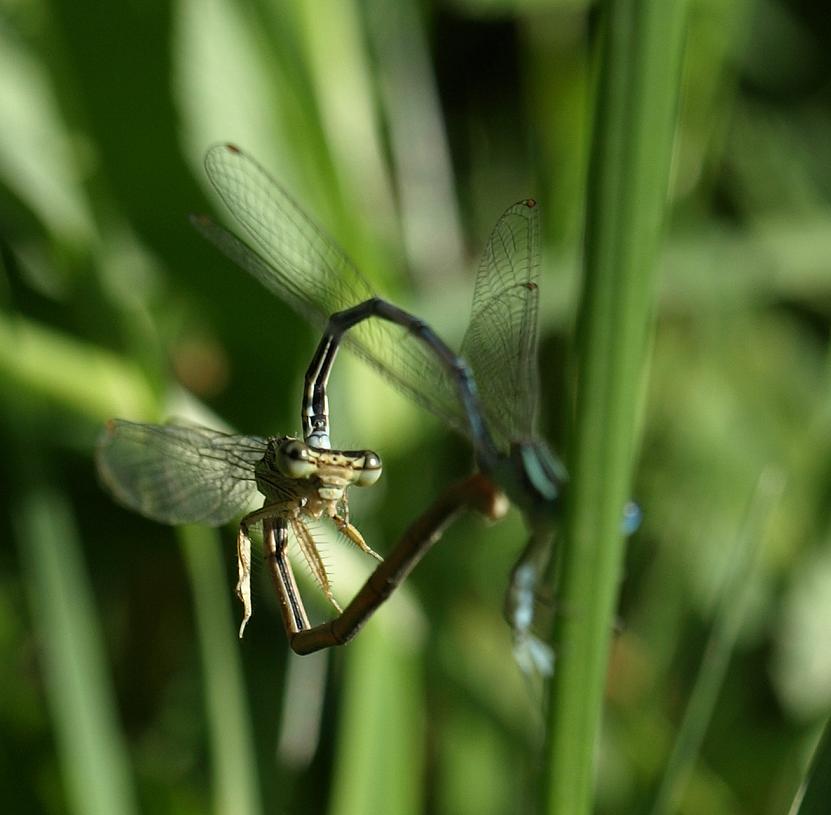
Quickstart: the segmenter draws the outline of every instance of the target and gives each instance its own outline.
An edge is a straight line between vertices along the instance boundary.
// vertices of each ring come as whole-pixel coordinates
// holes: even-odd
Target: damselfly
[[[263,508],[245,514],[240,522],[237,541],[238,569],[237,593],[245,608],[240,637],[251,614],[250,587],[250,526],[262,524],[265,549],[289,636],[310,626],[286,553],[290,527],[311,571],[330,603],[341,613],[319,550],[305,520],[329,517],[348,540],[364,552],[382,561],[349,521],[347,495],[348,486],[369,486],[379,479],[382,467],[380,458],[372,451],[344,451],[318,450],[295,438],[230,435],[199,426],[180,424],[155,425],[110,420],[97,448],[97,467],[104,483],[123,504],[151,519],[170,524],[200,523],[219,526],[242,514],[250,504],[254,487],[264,496]]]
[[[157,425],[111,420],[97,446],[97,466],[103,482],[120,502],[145,516],[163,523],[221,525],[247,512],[256,486],[265,499],[262,508],[243,515],[237,537],[238,573],[237,594],[244,608],[240,637],[251,614],[250,571],[250,526],[262,524],[265,559],[278,595],[283,622],[292,648],[301,655],[348,642],[412,569],[449,522],[464,509],[474,509],[494,519],[505,513],[504,501],[490,483],[475,475],[446,490],[408,529],[387,558],[383,560],[343,612],[334,597],[327,572],[306,521],[327,516],[356,547],[381,561],[348,519],[347,489],[351,486],[370,486],[381,476],[381,460],[372,451],[339,451],[315,449],[295,438],[231,435],[194,425],[176,424]],[[311,628],[287,555],[290,528],[311,571],[339,615],[334,619]]]
[[[476,279],[472,317],[459,355],[455,354],[423,321],[379,298],[341,249],[315,224],[255,160],[233,145],[217,145],[207,152],[205,166],[212,184],[247,233],[250,246],[203,215],[192,218],[196,227],[219,248],[312,322],[324,327],[324,335],[307,373],[303,405],[304,435],[309,444],[325,450],[331,445],[326,384],[341,340],[401,390],[472,439],[480,469],[523,511],[530,531],[530,540],[513,573],[506,603],[508,618],[521,645],[531,644],[534,598],[539,577],[547,566],[558,499],[567,476],[564,468],[535,430],[538,399],[537,334],[539,239],[538,211],[533,200],[521,201],[505,211],[491,234]],[[539,648],[529,657],[541,668],[548,657]]]

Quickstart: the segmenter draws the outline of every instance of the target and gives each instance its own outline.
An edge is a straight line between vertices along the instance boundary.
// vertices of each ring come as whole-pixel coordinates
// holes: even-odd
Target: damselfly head
[[[371,451],[343,451],[318,449],[292,437],[276,437],[271,439],[261,461],[254,467],[258,490],[270,501],[296,500],[306,514],[315,517],[336,515],[338,504],[346,501],[346,491],[351,486],[370,486],[378,480],[382,471],[381,457]]]
[[[380,457],[370,451],[349,451],[317,450],[309,448],[311,454],[317,457],[317,472],[311,482],[314,486],[315,495],[310,497],[308,508],[311,514],[321,513],[333,517],[337,514],[337,507],[340,502],[346,503],[346,491],[349,486],[368,486],[375,483],[380,476],[382,468]]]
[[[313,480],[326,488],[338,488],[342,490],[351,485],[360,486],[369,486],[378,481],[382,471],[382,462],[377,454],[369,450],[353,451],[342,451],[316,448],[292,437],[283,437],[273,439],[263,459],[264,468],[274,471],[285,478],[297,481],[304,480]]]

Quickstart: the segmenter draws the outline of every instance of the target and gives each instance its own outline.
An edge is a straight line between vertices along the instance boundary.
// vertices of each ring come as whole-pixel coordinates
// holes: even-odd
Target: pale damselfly
[[[147,517],[163,523],[221,525],[245,513],[240,522],[237,541],[238,569],[237,595],[245,608],[240,637],[251,614],[250,585],[250,526],[261,523],[269,568],[278,594],[283,619],[289,638],[310,626],[286,552],[290,528],[311,572],[331,604],[341,613],[316,542],[306,523],[310,519],[331,518],[341,533],[360,550],[382,561],[349,521],[347,494],[348,486],[369,486],[379,479],[382,467],[380,458],[372,451],[344,451],[318,450],[295,438],[232,435],[191,424],[147,424],[110,420],[97,446],[96,459],[101,480],[121,503]],[[262,508],[247,513],[255,486],[265,499]]]
[[[491,483],[476,474],[446,490],[410,527],[342,612],[334,597],[325,566],[307,520],[329,516],[350,542],[381,561],[348,519],[347,489],[351,486],[369,486],[377,481],[381,473],[381,459],[370,451],[339,451],[315,449],[294,438],[233,435],[190,424],[145,424],[111,419],[98,444],[95,458],[102,481],[121,503],[152,520],[174,525],[194,523],[217,526],[242,516],[237,537],[238,582],[237,594],[245,610],[239,633],[241,637],[252,610],[250,588],[251,559],[249,527],[261,523],[266,563],[278,595],[282,619],[291,647],[300,655],[348,642],[406,576],[447,525],[464,509],[473,509],[494,520],[506,512],[505,501]],[[287,555],[290,528],[310,569],[339,616],[316,626],[311,626]],[[246,513],[256,488],[264,497],[263,508]]]

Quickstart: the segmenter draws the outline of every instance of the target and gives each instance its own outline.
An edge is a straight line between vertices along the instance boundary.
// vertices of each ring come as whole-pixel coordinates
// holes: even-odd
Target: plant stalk
[[[600,64],[588,182],[583,281],[575,349],[577,378],[574,429],[568,458],[571,480],[565,506],[564,544],[559,581],[559,613],[552,636],[558,665],[551,685],[544,810],[551,815],[582,815],[591,812],[610,638],[624,552],[622,529],[623,506],[630,496],[639,398],[654,314],[657,260],[664,219],[677,114],[686,0],[606,0],[601,6]]]

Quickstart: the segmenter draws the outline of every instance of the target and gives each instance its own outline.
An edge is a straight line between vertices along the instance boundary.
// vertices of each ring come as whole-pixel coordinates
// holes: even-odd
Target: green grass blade
[[[810,769],[802,786],[798,792],[788,815],[824,815],[828,812],[831,801],[831,720],[827,720],[823,734],[814,754]]]
[[[374,812],[387,812],[399,815],[415,815],[423,810],[422,776],[424,764],[423,747],[424,703],[419,652],[415,649],[411,632],[399,632],[379,620],[373,620],[348,647],[341,703],[343,708],[340,719],[329,812],[333,815],[363,815]]]
[[[105,350],[94,344],[56,330],[49,326],[19,315],[1,314],[0,319],[0,377],[7,378],[11,386],[47,402],[61,405],[93,420],[102,422],[114,415],[155,416],[156,399],[146,377],[136,363]]]
[[[192,584],[196,620],[202,657],[207,710],[213,760],[214,810],[218,815],[257,815],[261,812],[250,714],[247,706],[236,629],[229,606],[231,593],[221,562],[217,532],[203,527],[187,526],[178,531]]]
[[[747,614],[747,610],[757,586],[757,566],[765,536],[765,527],[782,496],[783,479],[771,470],[762,473],[750,507],[747,520],[737,541],[733,544],[730,561],[713,627],[685,713],[677,734],[675,746],[665,771],[652,808],[652,815],[662,815],[676,812],[712,716],[734,648]]]
[[[657,252],[661,235],[675,127],[686,4],[681,1],[611,0],[603,4],[604,27],[587,204],[584,278],[576,349],[579,377],[576,399],[576,420],[569,460],[572,479],[567,502],[558,618],[552,640],[559,659],[551,687],[545,807],[551,815],[583,815],[592,809],[596,753],[609,645],[623,553],[621,513],[629,493],[642,369],[649,338],[655,297]]]
[[[82,560],[73,517],[63,497],[42,484],[24,494],[14,516],[14,527],[25,572],[30,602],[42,651],[44,679],[70,811],[85,815],[132,815],[136,809],[127,749],[121,733],[96,610]]]

